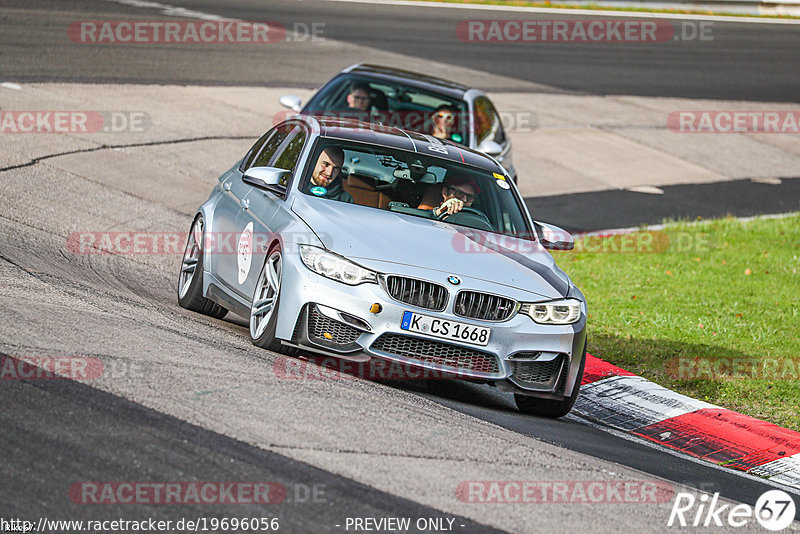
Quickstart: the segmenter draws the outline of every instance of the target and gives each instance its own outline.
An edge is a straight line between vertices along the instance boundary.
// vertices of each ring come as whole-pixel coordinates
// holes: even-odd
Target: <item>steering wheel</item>
[[[440,221],[448,218],[449,222],[488,231],[495,231],[488,217],[481,211],[475,208],[464,206],[460,211],[449,215],[444,211],[435,218]]]

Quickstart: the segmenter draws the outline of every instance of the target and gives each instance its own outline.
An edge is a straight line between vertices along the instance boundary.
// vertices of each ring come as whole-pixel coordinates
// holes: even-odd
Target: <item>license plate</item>
[[[408,331],[420,333],[439,338],[458,341],[479,346],[486,346],[489,340],[491,329],[450,320],[432,317],[405,310],[400,328]]]

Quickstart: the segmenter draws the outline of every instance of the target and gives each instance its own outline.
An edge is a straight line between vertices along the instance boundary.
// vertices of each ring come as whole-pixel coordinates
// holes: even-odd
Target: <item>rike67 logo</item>
[[[794,519],[796,512],[796,507],[793,498],[787,493],[778,489],[767,491],[759,497],[754,506],[746,504],[731,505],[719,503],[719,493],[715,493],[711,496],[703,494],[699,498],[692,494],[683,492],[677,493],[667,524],[668,527],[678,526],[683,527],[742,527],[749,524],[754,517],[762,527],[771,531],[779,531],[788,527]]]

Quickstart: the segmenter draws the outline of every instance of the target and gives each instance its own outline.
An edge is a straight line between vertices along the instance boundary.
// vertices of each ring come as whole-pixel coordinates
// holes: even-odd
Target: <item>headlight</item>
[[[565,299],[556,301],[541,303],[534,303],[526,304],[522,307],[521,311],[528,314],[536,323],[543,324],[565,325],[577,322],[580,317],[581,311],[581,301],[574,299]]]
[[[305,245],[300,245],[300,253],[303,263],[312,271],[322,276],[353,286],[366,282],[377,283],[376,272],[364,268],[342,257],[315,246]]]

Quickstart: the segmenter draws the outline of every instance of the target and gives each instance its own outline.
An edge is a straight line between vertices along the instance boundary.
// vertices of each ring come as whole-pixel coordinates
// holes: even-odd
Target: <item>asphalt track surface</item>
[[[70,484],[80,480],[276,480],[291,488],[325,484],[328,499],[323,503],[283,503],[266,512],[281,516],[289,532],[329,531],[344,515],[438,517],[442,512],[275,453],[253,444],[145,407],[134,401],[72,380],[30,381],[6,381],[0,388],[2,415],[0,501],[3,515],[110,518],[142,511],[151,517],[175,517],[175,509],[152,507],[146,509],[75,507],[63,497]],[[720,39],[702,47],[686,43],[658,46],[551,46],[535,50],[453,42],[452,32],[441,30],[463,18],[454,10],[412,12],[400,8],[313,2],[270,2],[268,9],[255,2],[183,2],[182,6],[242,19],[290,22],[325,20],[327,37],[425,58],[433,48],[447,61],[551,87],[555,91],[797,101],[798,28],[720,23]],[[5,309],[0,338],[7,353],[83,354],[87,345],[108,344],[106,357],[131,360],[143,353],[169,352],[172,365],[198,365],[191,352],[202,346],[219,358],[266,365],[248,344],[241,320],[230,317],[220,321],[200,318],[177,308],[172,280],[162,265],[134,264],[120,260],[63,257],[57,216],[52,222],[47,212],[37,215],[31,193],[15,187],[3,200],[0,258]],[[5,1],[15,18],[0,37],[0,69],[5,81],[88,81],[92,82],[317,85],[341,66],[312,56],[301,57],[305,77],[294,62],[282,73],[279,59],[268,52],[204,54],[190,47],[177,53],[159,54],[148,48],[110,47],[97,51],[70,45],[58,47],[58,21],[107,19],[119,16],[144,19],[141,9],[105,2],[67,2]],[[510,397],[485,387],[459,383],[416,384],[370,383],[363,386],[380,391],[381,402],[419,398],[539,440],[750,504],[772,485],[698,463],[602,431],[575,418],[553,421],[523,416],[514,409]],[[130,198],[89,191],[87,205],[100,208],[95,214],[79,202],[77,190],[58,199],[54,210],[58,215],[102,222],[103,214],[125,209]],[[573,229],[629,226],[654,220],[631,217],[622,221],[573,221]],[[157,205],[131,216],[191,219],[191,213]],[[19,171],[35,185],[58,179],[34,168]],[[491,532],[490,528],[458,518],[472,532]],[[179,515],[210,515],[208,510],[186,506]],[[263,515],[264,510],[246,510],[235,508],[237,515]],[[674,190],[666,188],[664,197],[652,196],[653,202],[671,198]],[[683,212],[665,209],[663,216],[684,216]],[[231,511],[220,507],[212,515],[225,516]],[[120,302],[128,308],[121,317],[116,315]],[[636,193],[609,192],[610,197]],[[301,406],[295,418],[304,419]]]
[[[291,532],[326,532],[335,524],[344,524],[345,516],[364,517],[400,516],[441,518],[445,515],[434,509],[374,489],[364,485],[148,409],[140,405],[71,380],[9,381],[0,390],[0,405],[5,407],[1,417],[4,436],[0,443],[0,451],[6,460],[1,491],[4,517],[36,518],[40,517],[101,520],[150,517],[154,520],[175,520],[176,512],[168,506],[118,505],[79,506],[64,497],[75,481],[141,480],[148,471],[154,480],[229,481],[270,481],[283,485],[286,494],[279,494],[274,504],[232,504],[215,506],[214,514],[209,514],[208,505],[188,504],[181,507],[180,518],[279,517],[281,530]],[[465,532],[502,532],[458,517],[457,522]],[[26,467],[15,470],[13,465]]]
[[[402,55],[410,59],[439,61],[534,84],[547,91],[785,102],[797,102],[800,97],[800,25],[713,23],[712,39],[647,43],[510,43],[461,42],[455,32],[458,23],[466,19],[564,20],[571,16],[457,10],[303,0],[227,0],[184,0],[165,3],[238,20],[276,21],[291,29],[296,24],[324,23],[323,38]],[[166,50],[147,45],[120,44],[97,46],[65,42],[64,22],[91,20],[175,20],[156,9],[147,10],[107,1],[57,2],[38,0],[4,0],[4,30],[0,36],[0,72],[10,81],[62,81],[293,86],[315,88],[349,62],[349,56],[297,41],[270,46],[230,45],[179,46]],[[496,87],[483,85],[486,90],[507,90],[507,85],[499,81]]]

